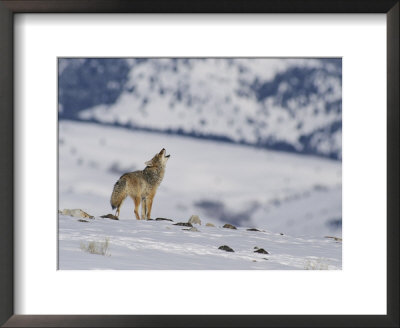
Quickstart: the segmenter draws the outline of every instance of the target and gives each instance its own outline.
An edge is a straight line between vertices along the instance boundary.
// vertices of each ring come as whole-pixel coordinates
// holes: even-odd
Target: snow
[[[328,238],[318,238],[312,239],[296,238],[267,231],[247,231],[243,227],[235,230],[218,227],[198,226],[199,232],[186,231],[180,226],[175,226],[172,222],[164,221],[151,221],[128,219],[118,221],[96,217],[85,222],[79,222],[75,217],[60,215],[59,220],[59,246],[61,251],[59,258],[59,269],[171,269],[175,270],[184,269],[264,269],[310,269],[314,266],[319,269],[341,269],[341,243]],[[101,243],[109,239],[109,247],[106,255],[92,254],[82,250],[81,245],[93,241]],[[217,248],[223,245],[229,245],[235,252],[227,252]],[[254,247],[264,248],[269,254],[262,254],[254,253]]]
[[[341,85],[341,69],[333,69],[329,63],[315,59],[294,59],[248,58],[236,59],[150,59],[139,64],[132,64],[128,81],[123,91],[114,104],[110,105],[101,104],[81,111],[77,116],[82,120],[94,120],[105,123],[115,123],[160,131],[171,130],[180,130],[187,134],[194,133],[205,136],[212,135],[224,136],[235,142],[244,142],[252,144],[263,144],[272,139],[277,143],[282,142],[290,145],[299,152],[306,152],[301,141],[302,137],[341,121],[341,109],[329,111],[329,106],[342,100]],[[254,84],[262,85],[275,80],[278,75],[296,68],[300,70],[311,69],[306,73],[315,90],[306,95],[307,87],[299,84],[299,78],[295,75],[275,82],[278,86],[276,92],[265,95],[265,99],[257,99]],[[320,134],[321,145],[313,143],[313,152],[320,155],[341,154],[341,138],[332,138],[330,133]],[[318,70],[314,77],[312,70]]]
[[[80,223],[77,218],[59,215],[59,269],[304,269],[308,268],[341,269],[341,244],[325,236],[341,237],[341,227],[335,227],[332,222],[341,221],[341,162],[322,158],[264,150],[251,147],[158,133],[142,132],[90,123],[59,121],[59,210],[79,208],[96,218]],[[164,146],[171,155],[164,178],[155,197],[152,213],[153,218],[162,217],[172,219],[176,222],[187,222],[191,215],[199,215],[203,225],[197,227],[201,232],[185,231],[167,221],[138,221],[134,219],[133,202],[127,198],[122,207],[119,221],[99,218],[105,214],[112,213],[109,200],[114,183],[123,173],[144,168],[144,163]],[[85,252],[81,247],[93,241],[101,244],[109,238],[109,257]],[[270,254],[254,254],[254,246],[265,248]],[[225,243],[236,251],[229,253],[217,249]],[[220,228],[225,223],[235,224],[238,230]],[[246,231],[247,228],[258,228],[261,232]],[[205,226],[206,222],[214,223],[215,228]]]

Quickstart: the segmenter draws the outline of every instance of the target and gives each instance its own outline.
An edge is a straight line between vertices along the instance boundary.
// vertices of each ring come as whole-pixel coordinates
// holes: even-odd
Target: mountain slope
[[[265,148],[325,156],[341,160],[341,122],[342,106],[341,81],[342,75],[340,59],[261,59],[257,58],[223,59],[183,59],[167,59],[115,60],[111,63],[107,59],[75,60],[62,60],[60,64],[60,118],[85,120],[132,128],[227,141]]]

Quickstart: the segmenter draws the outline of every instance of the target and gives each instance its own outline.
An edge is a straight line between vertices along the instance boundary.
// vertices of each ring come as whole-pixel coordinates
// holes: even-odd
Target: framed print
[[[161,58],[134,58],[58,58],[58,132],[59,136],[58,177],[59,218],[58,223],[58,270],[102,269],[115,270],[306,270],[311,269],[342,270],[341,111],[342,58],[247,58],[243,57]],[[115,95],[116,81],[125,81],[114,102],[87,107],[85,94],[90,93],[89,99],[97,99],[94,93]],[[104,200],[103,194],[111,194],[110,202]],[[240,167],[249,165],[253,169],[240,171]],[[94,175],[99,185],[93,186]],[[84,100],[80,103],[82,88]],[[88,254],[102,254],[95,257]]]
[[[293,2],[204,3],[109,1],[74,2],[64,1],[1,1],[1,60],[2,144],[1,170],[3,215],[1,223],[0,319],[3,326],[282,326],[398,326],[398,155],[399,151],[398,58],[399,1],[340,3],[330,1]]]

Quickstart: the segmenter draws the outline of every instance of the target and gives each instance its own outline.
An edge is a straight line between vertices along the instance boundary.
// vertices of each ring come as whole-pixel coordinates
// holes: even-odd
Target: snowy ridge
[[[230,59],[211,59],[155,59],[127,60],[116,66],[127,74],[122,77],[113,71],[96,104],[82,105],[83,101],[67,107],[66,97],[61,97],[60,106],[60,118],[64,117],[123,126],[197,137],[223,140],[265,148],[320,155],[341,160],[341,117],[342,111],[341,96],[341,61],[336,59],[250,59],[246,58]],[[60,93],[75,87],[90,93],[86,84],[83,90],[78,82],[74,85],[64,86],[63,82],[73,72],[84,71],[82,67],[91,66],[89,77],[98,74],[104,80],[104,62],[97,60],[70,63],[65,59],[60,66]],[[79,99],[82,94],[78,92],[68,97]],[[73,115],[69,113],[80,106],[83,108]],[[99,86],[94,84],[93,89],[97,91]]]
[[[341,241],[336,241],[332,238],[297,238],[278,233],[273,233],[269,231],[248,231],[242,227],[235,230],[219,227],[197,226],[196,232],[183,230],[184,227],[174,225],[173,222],[163,221],[111,220],[98,217],[80,221],[75,217],[59,215],[59,269],[144,269],[149,270],[166,269],[170,270],[189,269],[203,269],[207,270],[222,269],[259,269],[263,270],[284,269],[311,270],[341,270]],[[88,244],[103,245],[103,254],[87,251]],[[231,247],[234,251],[229,253],[218,248],[224,245]],[[262,248],[266,253],[256,253],[255,250]]]

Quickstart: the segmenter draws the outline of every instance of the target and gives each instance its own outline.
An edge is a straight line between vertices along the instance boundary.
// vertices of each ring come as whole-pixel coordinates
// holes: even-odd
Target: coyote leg
[[[147,219],[150,219],[152,207],[153,201],[155,195],[149,195],[149,196],[146,202],[147,208],[146,212],[147,216]]]
[[[117,205],[116,214],[115,214],[118,218],[120,213],[120,208],[121,208],[123,201],[124,203],[125,197],[120,203],[118,207]]]
[[[137,220],[140,220],[138,209],[140,204],[140,197],[134,197],[133,199],[135,207],[134,212]]]
[[[146,205],[147,203],[146,198],[142,198],[141,209],[141,219],[145,220],[147,216],[147,205]]]

